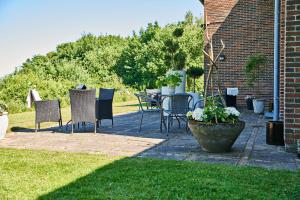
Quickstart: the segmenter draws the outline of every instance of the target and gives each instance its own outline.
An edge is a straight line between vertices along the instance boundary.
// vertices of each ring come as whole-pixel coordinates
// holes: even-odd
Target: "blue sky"
[[[0,0],[0,42],[1,46],[0,51],[0,77],[6,74],[13,72],[16,66],[20,66],[26,59],[38,54],[44,54],[55,49],[58,44],[76,40],[84,33],[91,33],[96,35],[105,34],[115,34],[124,36],[131,35],[133,30],[138,31],[141,27],[145,27],[150,22],[158,21],[160,25],[176,22],[183,19],[186,12],[191,11],[195,16],[200,17],[203,15],[203,8],[198,0]]]

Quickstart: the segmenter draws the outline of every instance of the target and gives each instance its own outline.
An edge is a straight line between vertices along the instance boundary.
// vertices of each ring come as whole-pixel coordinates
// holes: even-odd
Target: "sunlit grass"
[[[291,171],[271,170],[249,167],[239,167],[217,164],[209,164],[181,161],[134,158],[109,157],[104,155],[54,152],[26,150],[0,149],[0,199],[273,199],[299,199],[300,189],[299,171]]]

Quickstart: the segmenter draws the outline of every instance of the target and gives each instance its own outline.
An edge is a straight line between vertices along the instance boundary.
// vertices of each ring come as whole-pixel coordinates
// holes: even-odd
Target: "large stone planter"
[[[226,152],[230,151],[232,146],[240,134],[243,130],[245,126],[245,122],[241,121],[240,121],[235,124],[227,124],[223,123],[217,124],[210,125],[212,124],[206,124],[194,121],[195,120],[189,120],[189,121],[188,125],[193,135],[197,140],[204,151],[215,153]]]
[[[8,126],[8,117],[7,113],[2,113],[4,114],[0,115],[0,140],[4,138],[5,137]]]

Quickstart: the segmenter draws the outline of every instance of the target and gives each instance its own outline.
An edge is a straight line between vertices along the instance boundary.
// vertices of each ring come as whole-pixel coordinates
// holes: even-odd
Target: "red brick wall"
[[[224,52],[226,60],[222,62],[219,62],[220,76],[224,88],[229,87],[238,87],[240,90],[240,94],[238,97],[238,106],[245,106],[244,96],[254,94],[255,91],[248,89],[245,85],[245,81],[244,66],[248,56],[257,53],[264,53],[268,58],[268,64],[266,72],[263,75],[261,79],[263,98],[272,101],[273,95],[273,49],[274,5],[274,0],[205,0],[204,5],[207,16],[208,27],[206,29],[209,34],[213,36],[216,53],[220,47],[220,38],[224,41],[226,48]],[[207,73],[207,67],[206,71],[205,78]],[[207,64],[207,59],[205,61]]]
[[[286,0],[286,51],[284,75],[285,75],[284,92],[284,96],[285,100],[284,105],[285,131],[285,137],[286,149],[289,151],[296,151],[296,139],[300,139],[300,0]]]

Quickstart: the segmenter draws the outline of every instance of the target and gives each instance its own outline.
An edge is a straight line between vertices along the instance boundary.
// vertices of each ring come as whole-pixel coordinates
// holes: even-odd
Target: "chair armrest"
[[[200,104],[200,108],[203,108],[204,105],[203,104],[204,100],[203,102],[203,99],[199,100],[194,104],[193,110],[195,110],[198,104]]]

